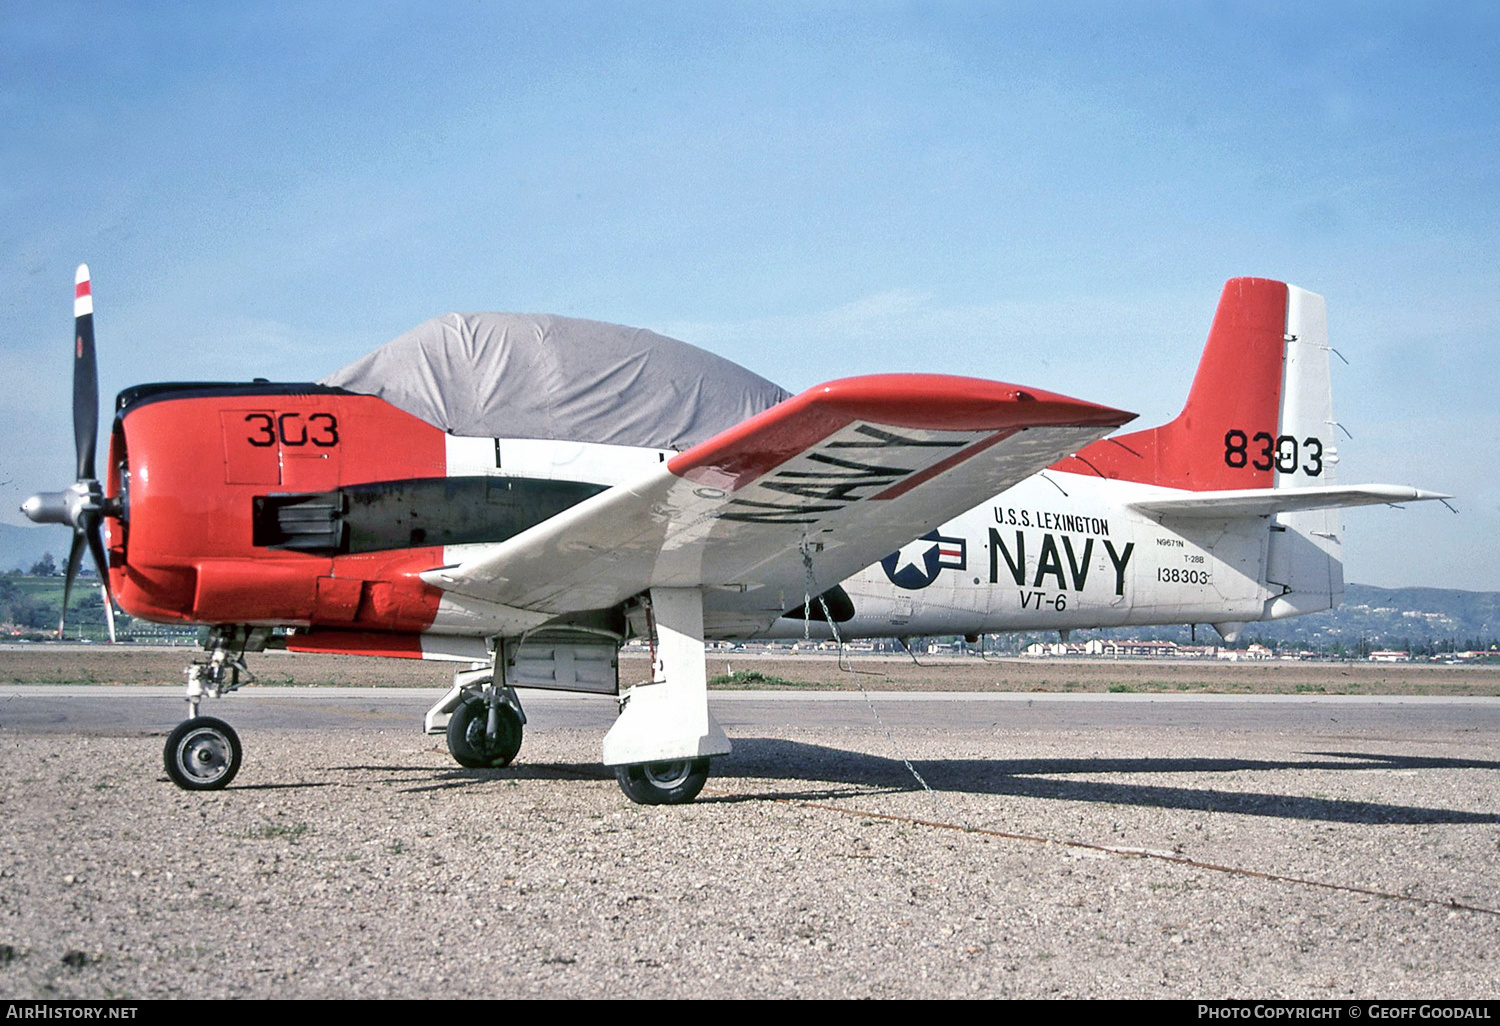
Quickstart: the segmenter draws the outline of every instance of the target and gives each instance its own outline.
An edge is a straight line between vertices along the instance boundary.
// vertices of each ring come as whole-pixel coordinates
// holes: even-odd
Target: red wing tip
[[[1047,392],[984,379],[930,374],[890,374],[846,378],[815,386],[671,458],[666,467],[675,476],[692,478],[692,472],[711,467],[719,480],[733,481],[731,488],[817,444],[858,420],[885,427],[988,434],[963,452],[970,455],[1023,429],[1088,428],[1102,434],[1134,418],[1133,414]]]
[[[816,387],[803,394],[817,394],[821,400],[847,409],[881,413],[894,419],[890,422],[915,427],[994,427],[1038,425],[1120,426],[1136,418],[1136,414],[1047,391],[992,380],[942,374],[885,374],[839,379]]]

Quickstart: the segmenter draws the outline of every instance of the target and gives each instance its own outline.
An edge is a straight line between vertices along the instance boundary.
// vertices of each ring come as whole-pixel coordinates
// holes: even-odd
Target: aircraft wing
[[[935,375],[887,375],[845,379],[813,388],[669,459],[636,482],[611,488],[460,564],[428,571],[422,579],[444,592],[548,614],[611,607],[651,587],[690,587],[764,595],[751,605],[769,622],[810,593],[817,594],[911,540],[1133,418],[1132,414],[1040,391],[990,381]]]

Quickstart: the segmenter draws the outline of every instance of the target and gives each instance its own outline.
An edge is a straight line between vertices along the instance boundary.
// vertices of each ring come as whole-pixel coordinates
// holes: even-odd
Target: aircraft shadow
[[[1358,752],[1310,752],[1300,759],[1201,758],[922,759],[911,763],[934,791],[1254,815],[1289,819],[1368,824],[1500,824],[1500,814],[1269,792],[1066,778],[1085,775],[1118,774],[1230,773],[1305,770],[1331,773],[1377,770],[1500,770],[1500,761]],[[825,801],[921,790],[901,760],[814,744],[770,738],[737,738],[732,756],[717,762],[709,783],[737,780],[795,781],[799,787],[728,795],[705,794],[699,802],[722,803],[775,800]],[[385,771],[404,794],[439,791],[503,780],[611,780],[612,771],[596,763],[527,763],[523,749],[518,763],[502,769],[433,768],[429,766],[373,765],[335,767],[343,771]]]
[[[614,780],[614,772],[597,763],[530,763],[520,761],[510,766],[497,769],[453,767],[435,769],[431,766],[359,765],[332,767],[334,771],[353,772],[384,772],[391,775],[388,783],[411,785],[398,788],[401,793],[419,793],[447,790],[500,780],[558,780],[579,779]]]
[[[1500,814],[1267,792],[1074,779],[1068,776],[1106,774],[1224,773],[1299,770],[1330,772],[1405,769],[1500,769],[1500,761],[1458,759],[1351,752],[1315,752],[1304,759],[1272,760],[1203,757],[1161,758],[967,759],[912,760],[912,765],[934,791],[1233,813],[1318,821],[1377,824],[1500,823]],[[736,738],[734,753],[716,768],[714,780],[742,778],[809,781],[867,790],[912,791],[921,789],[901,760],[782,739]],[[800,788],[790,793],[765,794],[761,797],[805,799],[843,797],[833,789],[814,795]]]

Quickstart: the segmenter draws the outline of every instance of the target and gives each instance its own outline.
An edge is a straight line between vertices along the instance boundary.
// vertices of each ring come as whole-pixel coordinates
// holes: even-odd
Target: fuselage
[[[149,620],[307,628],[355,651],[471,657],[480,649],[456,643],[535,627],[507,611],[446,595],[420,580],[419,572],[455,564],[675,455],[667,450],[549,440],[471,438],[451,435],[376,398],[320,385],[146,385],[121,394],[113,433],[107,495],[119,499],[124,515],[106,520],[112,588],[126,612]],[[835,612],[843,638],[1261,619],[1274,590],[1264,576],[1271,527],[1264,518],[1164,524],[1130,508],[1129,503],[1174,490],[1077,473],[1076,459],[1023,481],[842,583],[853,609]],[[767,623],[768,598],[751,588],[706,596],[705,633],[712,638],[831,635],[827,624],[786,618]],[[776,596],[772,606],[793,612],[805,602],[802,594]]]
[[[1171,493],[1171,489],[1089,477],[1052,469],[1027,479],[843,583],[857,613],[840,631],[854,637],[947,634],[1257,620],[1263,618],[1269,593],[1261,571],[1268,541],[1266,518],[1164,524],[1131,509],[1128,503]]]

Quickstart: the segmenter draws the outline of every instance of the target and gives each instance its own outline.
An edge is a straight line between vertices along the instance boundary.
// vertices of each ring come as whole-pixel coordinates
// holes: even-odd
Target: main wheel
[[[451,714],[446,735],[450,753],[459,764],[471,768],[497,768],[509,765],[521,747],[523,734],[522,723],[516,710],[508,704],[501,704],[497,710],[499,718],[497,736],[491,741],[487,728],[489,707],[485,699],[477,696],[466,700]]]
[[[182,721],[169,735],[164,748],[164,763],[167,774],[179,787],[188,790],[214,790],[226,787],[238,772],[242,757],[242,746],[236,732],[226,723],[216,718],[201,716]]]
[[[709,759],[700,758],[651,763],[623,765],[614,767],[621,789],[633,802],[646,805],[682,804],[692,801],[704,787],[708,777]]]

